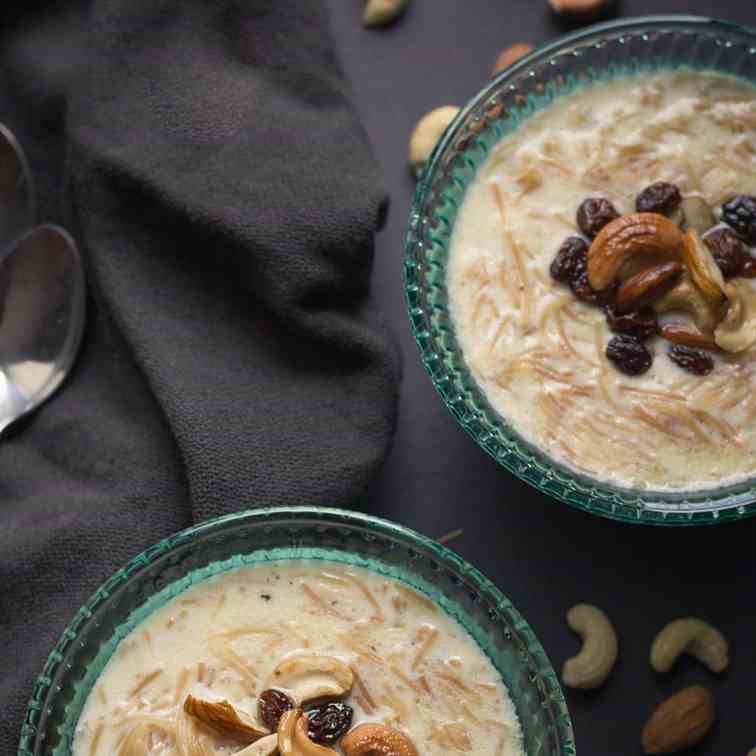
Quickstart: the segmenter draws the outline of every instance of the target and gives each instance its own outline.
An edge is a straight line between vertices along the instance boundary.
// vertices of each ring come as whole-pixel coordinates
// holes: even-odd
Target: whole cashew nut
[[[681,654],[687,653],[695,657],[715,673],[723,672],[728,667],[728,643],[720,631],[702,620],[694,618],[683,618],[671,622],[661,630],[652,643],[650,657],[650,664],[656,672],[665,673],[671,669]]]
[[[418,752],[411,740],[401,732],[388,726],[380,724],[363,724],[355,728],[342,739],[341,746],[346,756],[418,756]]]
[[[284,689],[289,692],[298,704],[325,697],[338,698],[348,694],[353,684],[353,673],[350,667],[338,658],[311,654],[302,654],[285,659],[274,669],[267,686]]]
[[[272,734],[264,737],[240,751],[235,752],[233,756],[272,756],[278,752],[278,738],[277,734]]]
[[[563,682],[570,687],[580,689],[593,689],[601,686],[608,677],[616,663],[618,652],[617,636],[609,619],[601,609],[587,604],[578,604],[570,609],[567,614],[567,622],[570,628],[579,634],[583,639],[583,645],[579,653],[565,662],[562,673]]]
[[[424,116],[417,124],[410,139],[409,148],[409,160],[416,177],[420,177],[429,158],[440,138],[447,127],[457,115],[459,108],[455,106],[444,106],[433,110]]]
[[[363,25],[368,28],[388,25],[400,16],[405,10],[409,3],[409,0],[368,0],[364,10],[363,19]]]

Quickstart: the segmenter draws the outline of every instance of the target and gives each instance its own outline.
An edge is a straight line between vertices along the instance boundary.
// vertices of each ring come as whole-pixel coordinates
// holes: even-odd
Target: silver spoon
[[[36,213],[34,188],[30,169],[23,151],[13,133],[4,125],[0,123],[0,245],[4,246],[33,225]]]
[[[35,409],[53,394],[68,374],[73,364],[81,342],[85,317],[85,284],[82,265],[76,243],[64,229],[47,223],[28,231],[0,254],[0,435],[16,421]]]

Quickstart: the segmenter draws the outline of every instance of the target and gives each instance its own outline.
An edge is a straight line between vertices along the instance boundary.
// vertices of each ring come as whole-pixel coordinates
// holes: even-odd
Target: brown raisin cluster
[[[593,290],[588,279],[588,257],[591,243],[608,224],[621,216],[611,201],[603,197],[589,197],[582,202],[576,211],[576,223],[583,236],[572,235],[564,240],[550,266],[550,273],[553,279],[568,286],[578,300],[603,309],[609,329],[616,334],[607,345],[606,356],[618,370],[628,375],[639,375],[648,370],[653,362],[653,355],[645,342],[657,334],[669,339],[683,329],[677,328],[660,328],[658,318],[649,301],[639,301],[631,308],[624,306],[621,288],[618,283],[602,291]],[[747,245],[756,243],[756,196],[738,195],[724,204],[721,210],[721,219],[725,225],[716,225],[703,234],[702,239],[726,279],[737,277],[756,277],[756,259],[750,253]],[[685,203],[678,186],[668,182],[655,182],[641,191],[636,198],[635,206],[636,212],[663,215],[685,227]],[[668,352],[669,358],[683,369],[697,375],[705,375],[713,369],[714,362],[710,354],[698,345],[673,343]],[[657,298],[676,283],[682,271],[682,265],[675,271],[668,265],[666,288],[658,287],[651,293]],[[704,205],[707,215],[711,212],[701,200],[696,200]]]

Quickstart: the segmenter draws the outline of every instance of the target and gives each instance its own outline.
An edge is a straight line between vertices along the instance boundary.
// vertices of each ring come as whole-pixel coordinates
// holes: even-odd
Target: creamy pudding
[[[523,755],[519,724],[507,691],[491,662],[462,627],[426,597],[397,581],[363,570],[326,562],[290,561],[239,569],[197,584],[153,613],[122,640],[89,695],[76,730],[73,756],[158,754],[188,756],[244,752],[245,756],[302,754],[375,753],[404,756],[457,753],[504,756]]]
[[[756,455],[756,304],[754,243],[756,235],[756,88],[743,81],[711,73],[671,71],[627,77],[577,89],[530,117],[496,145],[468,189],[455,221],[449,252],[447,287],[455,334],[470,370],[492,406],[523,438],[571,469],[624,488],[664,490],[703,489],[741,481],[754,474]]]

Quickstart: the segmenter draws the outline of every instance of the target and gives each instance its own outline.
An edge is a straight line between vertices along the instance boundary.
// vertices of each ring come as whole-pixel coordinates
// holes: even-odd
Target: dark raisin
[[[647,307],[621,314],[616,312],[615,308],[610,305],[605,308],[607,322],[611,330],[617,333],[627,334],[643,341],[655,335],[660,331],[657,317],[653,310]]]
[[[258,712],[259,716],[262,721],[270,731],[275,732],[278,727],[279,721],[284,713],[289,710],[294,708],[294,702],[284,692],[274,689],[267,689],[260,694],[258,704]]]
[[[744,244],[731,229],[723,227],[711,230],[702,239],[710,250],[725,279],[740,275],[747,258],[747,252]]]
[[[756,243],[756,197],[748,195],[739,195],[734,197],[722,206],[722,220],[728,224],[743,239],[750,244]]]
[[[587,264],[576,277],[570,280],[569,284],[572,292],[577,299],[586,303],[601,307],[607,305],[613,301],[617,288],[617,284],[607,289],[599,291],[592,288],[588,279]]]
[[[714,363],[712,357],[703,350],[680,344],[673,344],[668,351],[670,359],[680,367],[685,370],[699,376],[706,375],[712,371],[714,367]]]
[[[651,354],[641,341],[629,335],[619,335],[612,338],[607,345],[606,352],[607,358],[612,361],[616,368],[625,374],[633,376],[646,372],[652,364]]]
[[[670,216],[678,209],[682,200],[681,194],[679,189],[676,185],[666,182],[657,182],[645,188],[636,198],[636,210],[639,212],[655,213]]]
[[[588,245],[586,241],[578,237],[570,236],[563,242],[550,266],[550,274],[555,280],[566,283],[579,275],[585,269],[587,262]]]
[[[310,709],[307,713],[309,720],[308,734],[310,739],[318,743],[333,744],[347,732],[351,725],[353,716],[353,708],[347,704],[338,702],[332,702]]]
[[[585,235],[592,239],[609,223],[619,217],[619,214],[611,202],[604,198],[587,198],[582,202],[577,211],[576,219],[578,226]]]

